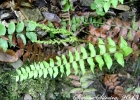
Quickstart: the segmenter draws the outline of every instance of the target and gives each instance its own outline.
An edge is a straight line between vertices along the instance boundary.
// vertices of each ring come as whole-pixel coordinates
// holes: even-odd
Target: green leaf
[[[63,63],[64,64],[68,63],[67,62],[66,56],[64,55],[62,55]]]
[[[29,67],[27,65],[25,68],[27,73],[29,73],[31,71]]]
[[[47,25],[49,26],[47,27],[54,28],[54,24],[53,26],[52,22],[48,21]]]
[[[109,70],[111,68],[112,64],[112,60],[110,56],[111,55],[107,53],[105,54],[104,54],[103,58],[104,56],[104,60]]]
[[[19,35],[22,40],[25,46],[26,44],[26,39],[24,35],[22,34],[17,34],[17,38]]]
[[[61,4],[64,5],[69,1],[67,0],[62,0]]]
[[[134,90],[136,94],[137,92],[139,95],[140,91],[140,87],[136,87],[138,88],[134,88],[136,89]]]
[[[114,56],[118,63],[124,67],[124,60],[123,56],[120,52],[116,52],[114,55]]]
[[[1,38],[0,39],[0,47],[2,47],[3,51],[6,52],[8,47],[8,45],[7,41]]]
[[[94,88],[89,88],[91,89],[86,89],[82,92],[85,93],[92,93],[96,91],[98,91]]]
[[[116,50],[116,45],[114,41],[109,37],[108,40],[108,49],[110,53],[114,53]]]
[[[80,23],[80,17],[78,16],[75,17],[77,23]]]
[[[9,35],[8,36],[9,41],[8,39],[8,41],[10,46],[16,46],[14,45],[13,45],[12,41],[13,35],[11,34]]]
[[[71,22],[72,25],[77,23],[76,20],[76,18],[74,17],[72,17],[72,24]]]
[[[28,77],[28,73],[25,73],[22,75],[25,77],[23,77],[25,81]]]
[[[33,32],[26,32],[26,36],[33,42],[37,41],[37,35]]]
[[[104,0],[95,0],[94,3],[96,3],[97,6],[97,4],[100,5],[98,4],[102,5]]]
[[[102,39],[99,38],[98,41],[98,45],[100,49],[100,53],[101,55],[105,53],[106,53],[106,48]]]
[[[53,70],[50,66],[50,68],[48,68],[48,72],[49,72],[51,79],[53,75]]]
[[[69,61],[70,63],[73,62],[74,58],[71,52],[69,50],[69,55],[68,53],[69,57]]]
[[[44,78],[46,78],[47,77],[48,71],[46,67],[44,70],[43,68]]]
[[[32,22],[28,22],[28,24],[26,30],[27,31],[34,31],[36,27],[36,26],[37,25]]]
[[[89,21],[91,25],[93,22],[93,18],[91,17],[89,17]]]
[[[64,5],[63,11],[69,11],[70,7],[69,3],[68,3]]]
[[[123,55],[126,56],[127,56],[132,53],[133,49],[130,47],[124,47],[123,50]]]
[[[138,30],[138,25],[139,27],[138,22],[132,21],[132,29],[134,30]]]
[[[53,70],[54,70],[53,77],[54,79],[58,74],[58,67],[54,67]]]
[[[38,74],[38,71],[36,70],[34,70],[34,78],[37,78]]]
[[[20,78],[19,76],[16,76],[16,82],[18,82]]]
[[[49,64],[45,61],[43,61],[44,66],[47,68],[49,68]]]
[[[118,4],[118,0],[111,0],[111,2],[114,8],[116,8]]]
[[[135,30],[129,30],[129,32],[127,34],[127,39],[130,41],[134,40],[133,39],[133,33],[131,33]]]
[[[30,65],[31,70],[35,70],[35,66],[34,65]]]
[[[84,60],[81,59],[79,62],[80,67],[83,75],[85,74],[85,67]]]
[[[0,24],[0,36],[1,36],[6,34],[6,30],[5,26],[1,23]]]
[[[103,16],[106,14],[103,12],[103,8],[99,8],[97,9],[96,10],[97,14]]]
[[[60,57],[56,56],[57,64],[59,67],[61,65],[61,61]]]
[[[41,69],[44,69],[45,68],[43,62],[39,62],[39,65]]]
[[[81,84],[82,83],[88,81],[86,80],[91,80],[96,77],[95,75],[91,74],[87,74],[83,75],[80,79]]]
[[[34,65],[36,69],[36,70],[40,70],[40,68],[39,64],[33,63],[36,65]]]
[[[75,32],[77,28],[76,25],[77,24],[72,24],[71,28],[73,32],[74,31]]]
[[[103,7],[104,7],[105,12],[107,12],[109,10],[110,6],[110,2],[105,2]],[[112,0],[115,1],[117,0]]]
[[[85,48],[81,46],[81,48],[82,58],[85,59],[89,56],[88,55]]]
[[[24,27],[24,23],[22,22],[18,22],[18,24],[16,26],[16,32],[20,33],[21,32],[23,31]]]
[[[93,82],[94,81],[86,81],[82,83],[81,87],[85,89],[89,87]]]
[[[20,75],[20,81],[23,81],[24,79],[24,75],[22,75],[24,74]]]
[[[120,42],[119,46],[121,50],[122,49],[125,47],[127,47],[127,43],[121,35]]]
[[[75,75],[77,75],[79,71],[78,70],[78,66],[75,60],[72,64],[73,67],[75,72]]]
[[[54,61],[51,57],[50,60],[50,64],[49,62],[50,67],[54,67]]]
[[[15,23],[14,22],[10,22],[10,24],[8,26],[8,34],[13,34],[15,31]]]
[[[21,75],[21,70],[17,69],[16,71],[18,75]]]
[[[64,66],[62,65],[60,66],[61,78],[63,76],[64,72]]]
[[[80,92],[80,90],[82,94],[83,89],[81,88],[75,88],[71,90],[70,93],[74,93],[75,94]]]
[[[68,63],[65,65],[66,69],[66,75],[68,76],[71,72],[70,68],[70,64]]]
[[[92,57],[89,57],[87,60],[87,61],[90,66],[90,70],[91,68],[92,73],[94,73],[94,69],[95,65]]]
[[[124,0],[119,0],[120,3],[123,4]]]
[[[85,22],[85,17],[83,16],[81,16],[81,21],[84,22]]]
[[[90,42],[89,44],[90,56],[90,57],[94,57],[96,54],[96,52],[94,47]]]
[[[78,61],[80,60],[80,55],[78,51],[75,51],[75,60]]]
[[[43,74],[43,70],[41,69],[38,70],[39,75],[39,79]]]
[[[30,71],[28,79],[29,77],[29,79],[32,78],[34,75],[34,71]]]
[[[104,62],[101,56],[99,55],[98,54],[95,58],[99,65],[100,70],[102,70],[102,68],[104,64]]]

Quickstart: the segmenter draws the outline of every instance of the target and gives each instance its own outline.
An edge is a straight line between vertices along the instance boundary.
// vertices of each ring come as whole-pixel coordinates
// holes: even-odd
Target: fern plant
[[[108,43],[106,46],[102,39],[99,39],[98,42],[98,47],[100,51],[98,54],[97,51],[93,45],[89,43],[87,49],[83,47],[81,47],[81,52],[78,52],[77,49],[73,55],[73,53],[69,51],[68,55],[63,55],[60,57],[56,56],[56,61],[50,58],[49,62],[43,61],[42,61],[38,63],[34,63],[28,66],[22,67],[21,68],[16,70],[17,74],[16,77],[16,81],[20,81],[32,78],[34,77],[35,78],[43,76],[44,76],[45,79],[49,73],[51,78],[55,78],[60,73],[62,77],[65,73],[68,76],[71,72],[71,68],[73,68],[75,72],[75,74],[78,74],[81,70],[82,74],[85,74],[85,63],[86,61],[89,65],[92,72],[94,73],[95,64],[97,63],[101,71],[103,67],[106,63],[107,68],[110,69],[113,63],[111,57],[113,53],[114,55],[114,57],[119,64],[123,66],[124,66],[124,57],[130,55],[133,49],[128,46],[126,41],[121,37],[120,40],[119,44],[117,44],[110,38],[108,38]],[[80,69],[79,67],[80,65]]]
[[[73,10],[73,5],[72,1],[68,0],[62,0],[61,5],[62,3],[63,9],[64,12],[68,11]]]
[[[25,46],[26,44],[27,38],[32,42],[39,42],[39,40],[37,40],[38,36],[37,38],[36,28],[38,27],[45,31],[45,32],[49,32],[50,34],[50,36],[54,36],[56,34],[61,34],[65,36],[68,36],[68,38],[64,40],[54,40],[56,41],[48,40],[47,42],[49,44],[59,43],[60,41],[60,43],[64,42],[75,41],[77,40],[75,36],[75,39],[73,33],[65,29],[57,29],[53,27],[51,27],[41,24],[37,23],[33,21],[27,21],[26,24],[23,22],[18,22],[16,25],[14,22],[10,22],[8,26],[9,27],[7,27],[1,23],[0,24],[0,45],[1,43],[0,47],[6,52],[7,48],[10,46],[14,46],[16,45],[12,43],[12,41],[14,34],[17,38],[19,37],[21,38],[23,43],[24,43]],[[46,41],[44,42],[42,43],[46,43]],[[5,36],[6,38],[6,39],[4,38]],[[8,40],[7,38],[8,36]]]
[[[109,9],[111,6],[111,5],[115,8],[116,8],[119,2],[120,2],[122,5],[124,0],[94,0],[94,2],[90,5],[92,6],[90,6],[92,10],[96,10],[96,12],[97,14],[102,16],[105,15],[105,14]]]

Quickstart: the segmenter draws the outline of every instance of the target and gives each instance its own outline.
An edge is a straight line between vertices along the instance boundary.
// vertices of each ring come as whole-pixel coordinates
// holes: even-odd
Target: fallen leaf
[[[80,80],[80,77],[75,75],[69,75],[68,77],[71,79],[76,80]]]
[[[15,51],[8,49],[7,50],[5,53],[1,47],[0,49],[0,61],[5,62],[14,62],[18,60],[18,56],[17,56]]]
[[[79,87],[81,86],[81,83],[78,81],[72,80],[71,82],[74,86]]]

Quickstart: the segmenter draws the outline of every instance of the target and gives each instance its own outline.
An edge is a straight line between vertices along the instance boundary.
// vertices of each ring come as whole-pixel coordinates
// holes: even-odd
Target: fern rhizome
[[[19,69],[15,70],[17,71],[16,81],[20,81],[32,78],[42,77],[42,75],[45,79],[49,73],[51,78],[55,78],[59,74],[61,74],[62,77],[65,73],[68,76],[71,72],[71,68],[75,70],[74,71],[76,75],[80,72],[82,72],[82,74],[85,74],[86,70],[86,62],[90,67],[91,70],[94,74],[94,68],[97,63],[101,71],[102,69],[102,68],[106,63],[107,68],[110,69],[113,63],[113,61],[111,57],[112,56],[114,55],[114,57],[118,63],[122,66],[124,66],[124,57],[128,56],[132,52],[132,48],[128,46],[127,42],[121,37],[117,45],[111,38],[108,38],[107,45],[103,42],[103,40],[99,38],[98,42],[99,54],[98,52],[93,45],[89,43],[86,48],[81,46],[81,48],[80,52],[77,50],[73,53],[69,51],[67,55],[63,55],[60,57],[56,56],[56,60],[54,60],[50,58],[49,62],[43,61],[36,63],[34,63],[28,66],[28,65]]]

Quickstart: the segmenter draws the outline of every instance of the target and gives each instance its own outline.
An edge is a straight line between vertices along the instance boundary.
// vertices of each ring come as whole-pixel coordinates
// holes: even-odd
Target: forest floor
[[[123,1],[124,4],[118,3],[117,7],[110,6],[108,11],[104,12],[105,9],[101,9],[104,11],[99,12],[100,7],[93,10],[92,4],[98,0],[1,0],[0,3],[0,57],[0,63],[1,67],[0,72],[1,76],[0,77],[0,100],[93,100],[100,100],[104,99],[117,100],[140,100],[140,60],[139,56],[140,32],[140,4],[139,0],[115,0],[118,1]],[[72,70],[69,76],[65,75],[61,77],[59,72],[56,78],[49,78],[51,77],[43,78],[44,77],[37,78],[33,78],[22,81],[15,82],[12,77],[16,74],[15,71],[20,68],[23,68],[35,62],[37,63],[44,60],[49,62],[51,57],[56,62],[56,56],[68,55],[69,51],[73,53],[77,50],[77,54],[83,50],[80,47],[88,48],[88,44],[89,42],[94,45],[99,47],[97,50],[97,55],[101,50],[97,43],[99,38],[103,40],[106,45],[107,39],[109,36],[117,45],[120,37],[123,37],[127,43],[133,50],[132,54],[125,58],[121,59],[121,61],[117,61],[111,54],[112,60],[112,64],[111,68],[108,68],[108,64],[103,64],[103,67],[100,67],[101,62],[98,62],[96,58],[95,64],[98,64],[94,68],[94,75],[90,69],[89,62],[84,62],[86,71],[83,76],[81,71],[76,75],[73,73],[77,70],[70,69]],[[14,27],[16,31],[9,35],[11,33],[8,31],[3,36],[3,24],[6,28],[6,30],[10,30],[8,27],[9,23],[14,22],[16,26],[20,22],[24,22],[26,27],[27,20],[35,22],[41,24],[45,25],[51,29],[49,32],[47,28],[42,27],[31,30],[26,28],[23,31],[18,33],[18,26]],[[35,43],[36,40],[45,41],[44,43]],[[35,33],[37,35],[27,35],[27,31],[33,34]],[[54,29],[62,29],[62,33],[59,32]],[[75,58],[78,57],[75,52]],[[72,63],[73,67],[78,65],[75,65]],[[124,59],[124,66],[122,67],[123,63]],[[4,50],[8,50],[5,53]],[[105,59],[103,61],[107,63]],[[61,34],[64,32],[66,34]],[[29,27],[31,28],[35,26]],[[82,66],[81,64],[78,66]]]

